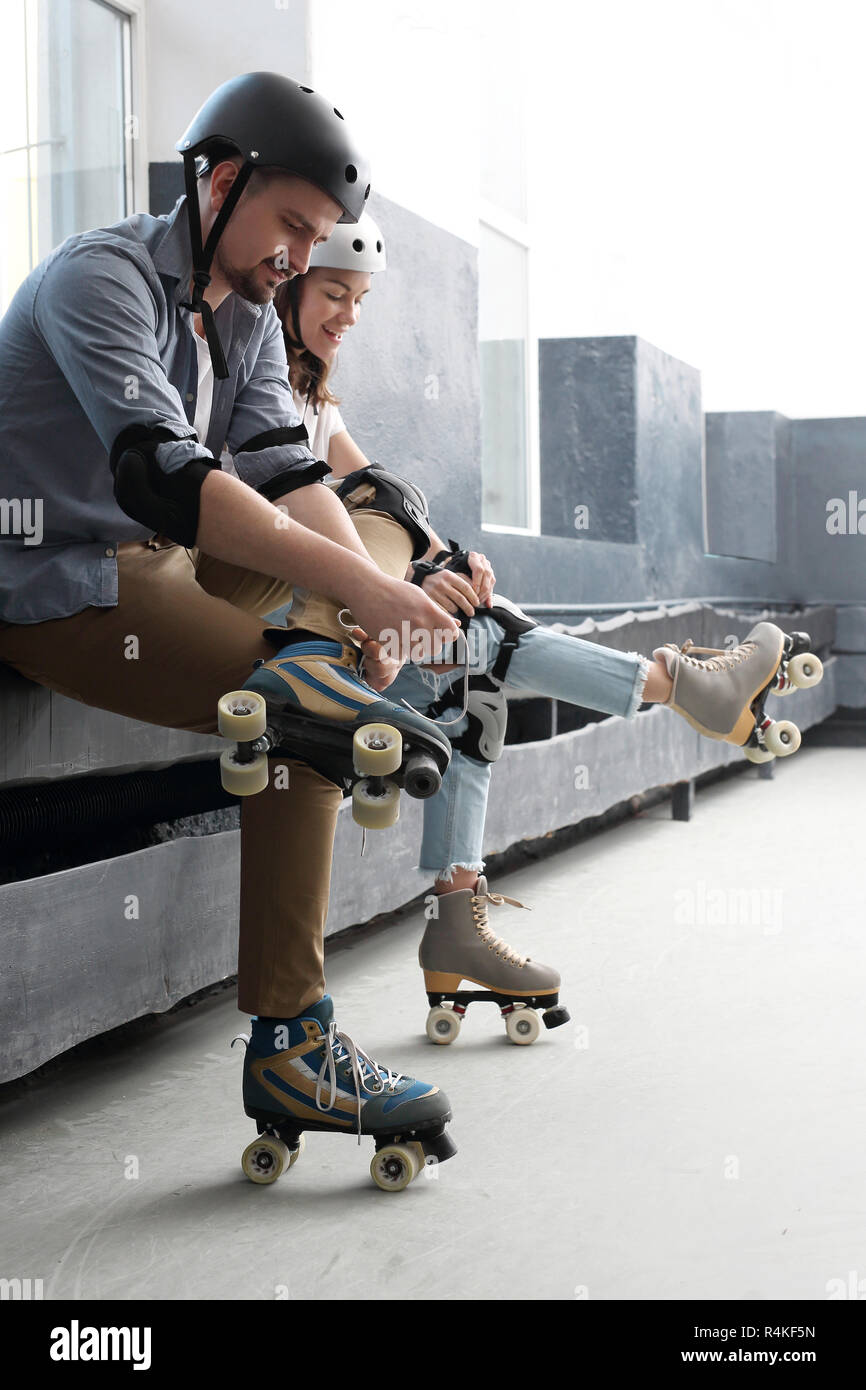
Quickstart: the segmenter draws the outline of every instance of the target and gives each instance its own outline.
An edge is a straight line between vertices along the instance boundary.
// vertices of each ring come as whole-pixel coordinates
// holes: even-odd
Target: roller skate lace
[[[520,968],[524,967],[529,958],[516,951],[501,939],[495,936],[489,923],[487,902],[493,903],[496,907],[506,903],[527,910],[531,910],[521,903],[504,895],[489,892],[485,894],[472,894],[471,905],[476,929],[482,942],[501,959],[510,965]]]
[[[723,672],[737,665],[755,650],[755,642],[745,642],[728,651],[697,646],[688,638],[680,648],[673,642],[665,645],[680,654],[680,659],[693,668],[714,672]],[[700,652],[708,654],[709,660],[700,660],[688,654],[691,652]]]
[[[350,1036],[337,1030],[334,1020],[329,1023],[327,1039],[324,1043],[325,1052],[316,1085],[316,1106],[322,1112],[332,1109],[338,1095],[336,1083],[338,1066],[348,1062],[354,1084],[357,1104],[357,1127],[359,1145],[361,1140],[361,1125],[362,1091],[369,1095],[378,1095],[386,1091],[394,1092],[404,1076],[378,1064],[360,1048],[356,1046]],[[322,1084],[328,1085],[329,1099],[327,1103],[322,1103]]]

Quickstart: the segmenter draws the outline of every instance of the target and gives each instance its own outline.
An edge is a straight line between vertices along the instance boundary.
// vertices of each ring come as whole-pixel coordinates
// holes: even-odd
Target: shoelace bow
[[[691,639],[687,639],[680,648],[674,643],[665,644],[681,655],[681,659],[693,667],[711,671],[720,672],[738,664],[755,649],[755,642],[745,642],[727,652],[717,649],[696,646]],[[711,654],[711,660],[699,660],[689,655],[691,651]]]
[[[501,894],[487,892],[483,894],[472,894],[471,903],[476,928],[482,941],[502,959],[507,963],[523,969],[529,958],[516,951],[500,938],[495,936],[489,924],[487,902],[492,903],[497,906],[507,903],[525,910],[531,910],[517,900]]]
[[[349,1061],[357,1102],[357,1125],[359,1146],[361,1139],[361,1128],[362,1090],[369,1095],[380,1095],[386,1090],[394,1090],[404,1076],[378,1064],[360,1048],[356,1046],[350,1036],[337,1030],[336,1023],[332,1020],[329,1025],[324,1058],[318,1075],[316,1089],[316,1106],[322,1112],[332,1109],[338,1097],[337,1084],[337,1066]],[[322,1086],[326,1079],[329,1092],[328,1104],[323,1104],[321,1098]],[[367,1077],[368,1072],[375,1084],[368,1084]]]

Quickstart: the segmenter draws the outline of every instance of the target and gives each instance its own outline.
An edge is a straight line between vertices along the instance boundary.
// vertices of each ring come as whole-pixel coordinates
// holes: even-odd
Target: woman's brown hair
[[[327,385],[331,365],[325,362],[305,347],[301,339],[298,310],[301,276],[296,276],[277,287],[274,297],[274,306],[282,324],[289,369],[290,384],[294,391],[307,398],[317,407],[327,403],[338,406],[339,402]]]

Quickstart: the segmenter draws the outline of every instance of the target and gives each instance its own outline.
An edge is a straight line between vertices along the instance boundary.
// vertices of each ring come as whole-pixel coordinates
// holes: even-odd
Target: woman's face
[[[302,340],[305,347],[321,360],[331,363],[335,360],[344,334],[356,324],[360,316],[361,302],[370,289],[371,277],[370,272],[314,267],[304,277],[300,285],[299,318]]]

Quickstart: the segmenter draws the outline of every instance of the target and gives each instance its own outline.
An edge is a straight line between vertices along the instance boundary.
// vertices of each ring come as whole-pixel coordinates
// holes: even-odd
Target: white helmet
[[[371,272],[383,271],[386,267],[384,239],[380,230],[370,215],[364,211],[356,224],[338,223],[328,240],[314,247],[310,257],[310,268],[317,267]]]

